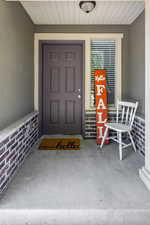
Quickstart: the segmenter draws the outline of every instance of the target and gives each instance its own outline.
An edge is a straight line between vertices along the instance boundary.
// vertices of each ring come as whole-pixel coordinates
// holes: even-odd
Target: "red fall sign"
[[[107,98],[106,81],[106,70],[95,70],[94,74],[95,76],[95,82],[96,106],[96,118],[97,136],[97,144],[101,144],[102,139],[105,131],[105,126],[104,126],[107,121],[108,117],[108,111]],[[106,143],[108,143],[108,141],[106,138]]]

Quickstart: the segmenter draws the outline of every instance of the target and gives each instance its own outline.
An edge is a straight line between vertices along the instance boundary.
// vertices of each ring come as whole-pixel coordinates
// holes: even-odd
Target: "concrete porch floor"
[[[11,183],[0,202],[0,209],[150,209],[150,193],[149,193],[140,179],[138,173],[138,169],[142,167],[145,160],[131,149],[125,151],[123,161],[119,161],[118,145],[113,143],[105,145],[102,152],[98,151],[95,140],[81,140],[81,151],[40,151],[35,148],[27,159]]]

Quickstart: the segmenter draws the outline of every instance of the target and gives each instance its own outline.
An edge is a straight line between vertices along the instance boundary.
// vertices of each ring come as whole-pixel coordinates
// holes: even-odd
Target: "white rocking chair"
[[[117,132],[117,136],[113,137],[108,138],[111,139],[119,143],[119,157],[121,161],[122,159],[122,150],[127,147],[132,145],[135,152],[136,152],[136,147],[133,139],[131,133],[132,127],[134,120],[136,112],[138,106],[138,102],[134,103],[128,102],[118,101],[117,104],[117,114],[116,123],[106,123],[105,126],[106,127],[103,139],[102,140],[100,147],[102,148],[104,143],[107,136],[108,128]],[[122,133],[128,133],[131,141],[131,143],[127,144],[126,145],[123,141],[122,143]]]

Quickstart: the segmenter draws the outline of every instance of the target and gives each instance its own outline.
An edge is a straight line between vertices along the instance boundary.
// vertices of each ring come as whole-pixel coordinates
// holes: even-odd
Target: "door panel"
[[[65,124],[75,124],[76,122],[75,117],[76,119],[75,110],[75,101],[69,100],[67,101],[65,101]]]
[[[50,107],[49,116],[50,114],[49,122],[53,124],[59,124],[60,122],[60,114],[59,116],[60,110],[60,101],[58,100],[53,100],[55,101],[50,101],[49,105]]]
[[[76,75],[75,71],[76,72],[74,67],[66,67],[65,70],[65,90],[66,94],[68,92],[75,92],[76,88],[75,90],[76,84]]]
[[[50,68],[49,81],[49,89],[50,93],[59,93],[60,87],[61,78],[60,77],[60,69],[58,68],[52,68],[51,70]]]
[[[82,103],[82,99],[77,96],[81,95],[82,85],[82,46],[73,44],[69,45],[65,44],[57,45],[48,44],[43,46],[43,132],[46,134],[81,134],[82,114],[82,109],[81,105]]]

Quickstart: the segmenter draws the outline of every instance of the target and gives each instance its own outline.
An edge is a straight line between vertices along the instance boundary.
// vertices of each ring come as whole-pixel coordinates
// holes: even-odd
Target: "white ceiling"
[[[58,1],[21,1],[21,3],[35,24],[61,24],[131,24],[140,14],[144,8],[144,2],[140,1],[96,1],[96,7],[91,13],[87,14],[82,11],[79,7],[79,1],[75,0],[69,1]]]

